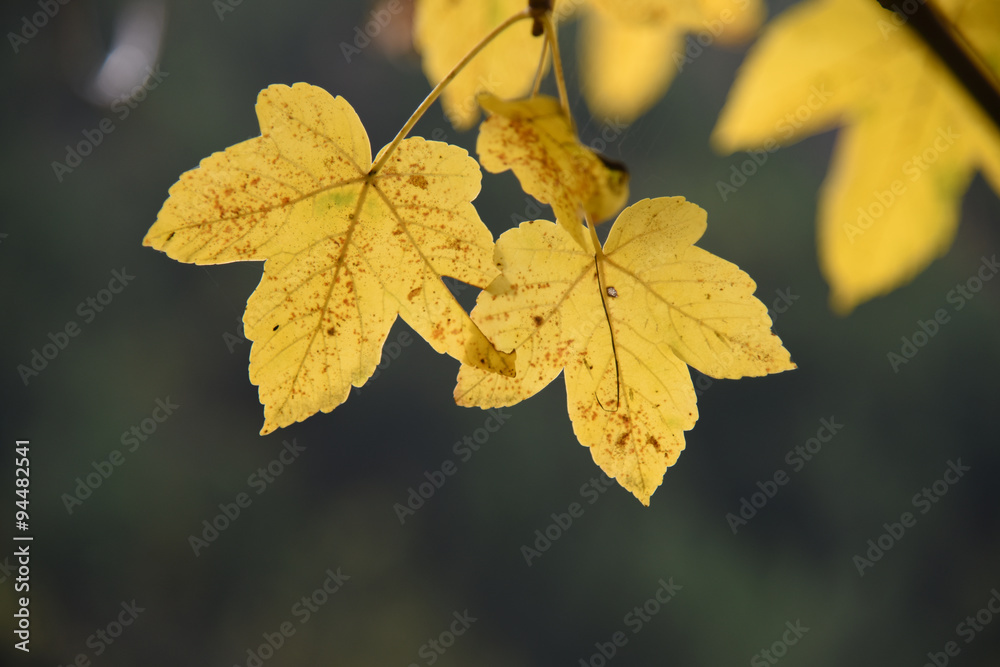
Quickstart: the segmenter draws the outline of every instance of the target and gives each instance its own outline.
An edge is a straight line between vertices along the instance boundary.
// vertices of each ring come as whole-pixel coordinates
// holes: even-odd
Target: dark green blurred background
[[[715,156],[707,140],[743,52],[711,48],[689,65],[650,114],[620,132],[589,119],[576,82],[574,25],[562,34],[577,117],[585,141],[611,135],[604,152],[627,162],[633,173],[632,199],[681,194],[708,210],[710,227],[700,245],[748,270],[766,304],[793,295],[774,325],[800,369],[764,379],[710,382],[698,375],[700,420],[648,509],[615,484],[591,505],[580,487],[601,473],[572,435],[561,378],[534,399],[506,411],[510,418],[465,462],[451,448],[484,426],[485,412],[456,407],[450,397],[458,365],[417,339],[339,409],[261,438],[262,409],[247,376],[249,346],[238,329],[244,305],[261,274],[258,263],[196,268],[140,245],[173,181],[212,152],[260,133],[252,105],[267,84],[307,81],[347,98],[364,121],[375,149],[387,143],[429,90],[415,57],[406,53],[407,14],[396,16],[380,42],[347,62],[340,49],[370,17],[369,4],[244,1],[220,19],[210,0],[169,3],[159,64],[166,76],[125,118],[88,99],[88,79],[100,65],[125,2],[73,1],[17,51],[3,45],[3,210],[0,241],[3,470],[7,485],[3,536],[12,533],[14,439],[31,439],[32,639],[30,656],[12,649],[13,573],[0,571],[4,663],[68,666],[81,653],[95,665],[239,665],[285,622],[295,630],[266,665],[522,665],[603,665],[598,646],[622,630],[627,641],[606,664],[772,665],[759,651],[773,647],[786,665],[922,665],[951,640],[961,649],[950,665],[989,665],[1000,655],[1000,618],[967,641],[955,626],[984,607],[1000,582],[997,443],[1000,281],[990,282],[959,312],[946,295],[1000,248],[1000,202],[978,176],[965,199],[955,246],[910,285],[841,319],[830,313],[815,254],[815,204],[836,137],[833,132],[780,150],[725,203],[716,188],[746,156]],[[487,174],[477,208],[496,235],[527,209],[515,179]],[[393,508],[449,458],[458,471],[402,526]],[[886,359],[940,307],[952,318],[897,374]],[[60,183],[50,165],[106,117],[115,129]],[[917,522],[861,577],[852,559],[909,510]],[[26,387],[17,369],[73,319],[81,331]],[[574,501],[585,511],[529,568],[520,551]],[[243,491],[253,502],[196,557],[188,540]],[[791,479],[734,535],[726,518],[780,469]],[[125,461],[70,514],[63,499],[118,448]],[[924,515],[911,500],[958,460],[971,469]],[[798,472],[784,458],[831,418],[845,426]],[[123,268],[136,278],[89,322],[76,309]],[[338,569],[351,578],[303,623],[292,607]],[[625,617],[671,579],[683,588],[636,633]],[[121,445],[122,434],[152,415],[158,398],[180,406],[131,452]],[[247,480],[294,439],[303,450],[261,494]],[[472,149],[476,133],[455,132],[435,106],[415,131]],[[110,645],[94,638],[132,601],[145,610]],[[477,620],[441,655],[427,645],[465,611]],[[19,30],[38,3],[19,0],[3,5],[3,33]],[[787,622],[810,628],[793,646],[781,645]],[[410,330],[398,321],[388,341]]]

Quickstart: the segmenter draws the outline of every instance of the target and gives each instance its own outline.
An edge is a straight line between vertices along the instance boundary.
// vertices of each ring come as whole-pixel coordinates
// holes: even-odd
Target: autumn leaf
[[[530,90],[544,46],[544,39],[532,37],[530,20],[509,27],[484,49],[445,89],[442,100],[446,114],[457,129],[470,129],[478,120],[480,113],[476,97],[479,92],[489,92],[503,98],[521,97]],[[415,6],[414,27],[414,45],[421,55],[424,72],[431,84],[435,85],[449,73],[455,64],[492,30],[512,15],[527,8],[527,0],[418,0]]]
[[[597,224],[618,212],[627,201],[629,175],[624,166],[602,158],[579,141],[570,120],[563,111],[558,100],[548,96],[537,96],[524,100],[504,101],[485,93],[479,97],[481,106],[491,114],[481,125],[476,148],[482,167],[493,174],[512,169],[525,192],[543,203],[551,204],[557,219],[583,248],[590,248],[582,221],[581,208]]]
[[[842,313],[905,284],[950,247],[957,227],[960,201],[976,169],[983,169],[994,190],[1000,193],[1000,134],[936,56],[891,13],[870,0],[813,0],[793,8],[772,22],[742,67],[713,135],[714,144],[726,151],[791,142],[840,124],[844,125],[819,201],[818,236],[820,265],[831,288],[831,305]],[[992,0],[950,0],[935,3],[994,73],[1000,72],[1000,5]]]
[[[481,176],[477,163],[458,147],[417,138],[404,139],[378,172],[374,172],[369,139],[356,113],[345,100],[302,82],[291,87],[276,84],[261,92],[256,106],[262,134],[209,157],[177,182],[143,242],[179,261],[203,264],[266,259],[262,280],[248,302],[244,320],[246,336],[253,341],[250,359],[250,380],[257,385],[266,412],[262,435],[343,403],[352,385],[360,386],[373,374],[391,326],[398,314],[436,349],[472,366],[500,372],[513,373],[513,355],[498,353],[455,300],[440,278],[445,275],[482,288],[498,274],[492,261],[493,239],[470,202],[479,193]]]
[[[771,327],[766,307],[754,297],[755,283],[734,265],[693,245],[705,233],[705,210],[679,197],[642,200],[621,212],[602,248],[582,249],[559,225],[545,221],[526,222],[500,236],[494,256],[503,273],[480,296],[471,316],[502,350],[517,351],[517,377],[509,378],[462,366],[454,394],[458,404],[484,408],[508,406],[536,394],[564,370],[569,414],[577,437],[602,469],[645,504],[685,445],[683,432],[692,428],[697,418],[696,397],[687,365],[715,378],[758,376],[795,368]]]
[[[599,117],[616,119],[621,122],[630,122],[649,109],[666,91],[675,75],[694,61],[710,45],[742,42],[757,30],[765,12],[761,0],[587,0],[579,40],[582,91],[592,112]],[[694,33],[690,46],[684,42],[686,33]]]

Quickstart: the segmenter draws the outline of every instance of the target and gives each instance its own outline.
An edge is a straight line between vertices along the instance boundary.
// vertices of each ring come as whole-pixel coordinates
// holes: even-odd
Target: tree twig
[[[918,0],[912,3],[915,7],[911,9],[911,4],[907,2],[904,7],[896,0],[877,0],[882,7],[896,13],[926,44],[939,58],[979,105],[1000,132],[1000,91],[994,78],[981,67],[959,41],[963,39],[948,28],[948,23],[928,0]]]

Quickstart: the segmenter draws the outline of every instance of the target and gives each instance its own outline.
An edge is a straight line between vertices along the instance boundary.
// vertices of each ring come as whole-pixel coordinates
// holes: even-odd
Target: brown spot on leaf
[[[407,298],[407,299],[412,301],[421,291],[423,287],[416,287],[408,293]]]
[[[332,326],[327,329],[327,335],[331,335],[331,336],[335,334],[335,328],[336,327]]]
[[[421,189],[426,189],[428,184],[427,179],[423,176],[418,174],[414,174],[409,177],[408,182],[412,185]]]
[[[534,317],[533,315],[533,320],[536,326],[541,326],[543,322],[543,318],[541,316],[535,315]]]
[[[620,435],[615,443],[615,447],[619,449],[623,449],[625,447],[628,435],[628,434],[624,432],[620,434]]]

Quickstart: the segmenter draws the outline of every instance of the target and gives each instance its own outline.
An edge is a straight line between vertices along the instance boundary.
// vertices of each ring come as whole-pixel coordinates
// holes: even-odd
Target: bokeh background
[[[817,194],[835,142],[835,131],[780,149],[726,202],[716,188],[747,155],[718,156],[707,141],[744,50],[710,48],[687,67],[655,109],[627,128],[591,121],[578,91],[574,24],[562,32],[572,100],[583,137],[632,168],[632,199],[681,194],[708,210],[709,229],[700,245],[742,266],[754,279],[799,370],[767,378],[712,382],[698,376],[700,420],[648,509],[615,484],[591,504],[580,488],[601,473],[572,435],[561,378],[532,400],[505,411],[505,421],[466,462],[452,450],[464,437],[482,437],[487,414],[452,404],[456,364],[417,340],[391,349],[378,376],[336,410],[261,438],[262,409],[247,376],[249,345],[238,328],[245,302],[261,275],[258,263],[196,268],[140,245],[173,181],[212,152],[259,134],[252,104],[267,84],[308,81],[349,99],[377,147],[386,144],[430,89],[408,44],[409,12],[397,14],[380,38],[347,61],[341,49],[372,16],[367,2],[226,2],[226,12],[209,0],[155,4],[78,0],[65,5],[25,44],[0,46],[3,97],[0,350],[5,536],[12,534],[14,439],[31,440],[31,654],[13,650],[14,575],[9,558],[0,572],[4,664],[69,665],[81,655],[95,665],[253,665],[260,646],[287,621],[295,631],[263,665],[770,665],[763,648],[786,665],[924,665],[951,640],[961,649],[949,664],[989,665],[1000,656],[1000,618],[980,628],[969,643],[956,626],[984,608],[1000,584],[997,440],[1000,282],[989,282],[958,312],[946,296],[1000,249],[1000,202],[978,176],[965,199],[954,247],[909,285],[842,318],[831,314],[816,259],[814,223]],[[486,175],[477,209],[496,235],[529,208],[514,178]],[[110,108],[99,70],[119,83],[145,61],[158,62],[162,80],[123,118]],[[861,577],[853,560],[907,510],[917,522]],[[791,478],[735,535],[726,517],[780,469]],[[886,359],[941,307],[952,316],[897,374]],[[402,525],[394,509],[449,458],[458,470]],[[18,370],[72,319],[81,330],[26,386]],[[529,567],[521,551],[575,501],[584,512]],[[58,179],[51,166],[106,118],[115,127],[73,171]],[[923,515],[911,500],[959,460],[971,469]],[[196,555],[190,541],[242,492],[252,503]],[[815,437],[824,418],[844,426],[799,472],[785,460],[789,451]],[[68,509],[65,498],[117,448],[125,459],[83,502]],[[474,149],[475,132],[456,133],[435,106],[415,132]],[[121,442],[123,433],[151,418],[158,399],[180,406],[131,452]],[[681,588],[637,631],[626,616],[671,580]],[[260,493],[248,478],[276,459],[286,440],[304,448]],[[122,270],[135,277],[88,321],[78,309]],[[303,622],[300,602],[338,569],[350,578]],[[3,33],[19,31],[40,4],[18,0],[3,5]],[[143,611],[109,643],[99,638],[133,600]],[[476,620],[458,637],[440,636],[465,611]],[[598,651],[620,630],[628,641],[606,660]],[[781,645],[788,623],[809,628],[793,645]],[[408,327],[397,321],[388,342],[406,343]],[[121,59],[110,72],[105,57],[117,45]],[[132,23],[131,40],[120,40],[122,16]],[[788,3],[770,2],[772,16]]]

